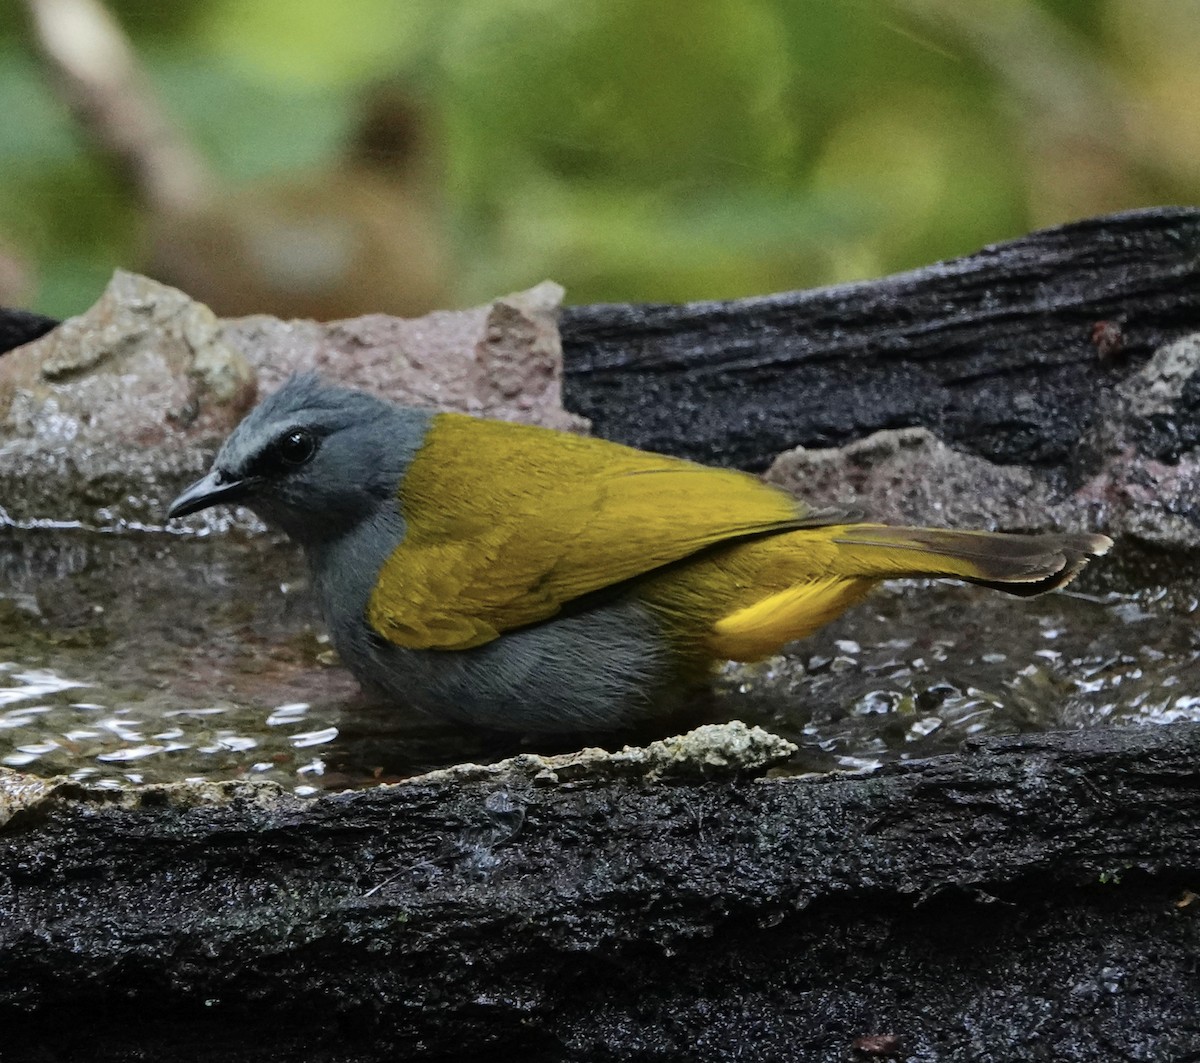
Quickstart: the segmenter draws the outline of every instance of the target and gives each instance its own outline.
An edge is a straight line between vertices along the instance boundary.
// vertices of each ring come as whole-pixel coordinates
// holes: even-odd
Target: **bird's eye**
[[[313,434],[304,429],[293,429],[280,437],[276,445],[276,450],[281,461],[285,464],[291,466],[300,466],[310,460],[316,450],[317,442]]]

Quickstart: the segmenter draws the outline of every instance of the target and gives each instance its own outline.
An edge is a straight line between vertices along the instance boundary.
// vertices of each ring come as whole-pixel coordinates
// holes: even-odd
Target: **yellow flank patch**
[[[835,618],[866,595],[875,581],[864,579],[846,579],[833,577],[794,586],[770,595],[715,622],[705,647],[717,658],[744,661],[757,660],[776,652],[786,643],[806,636]]]
[[[750,475],[643,452],[606,441],[522,425],[440,413],[434,419],[399,491],[399,505],[406,522],[406,537],[384,564],[368,607],[368,620],[382,637],[408,648],[466,649],[486,643],[503,632],[548,619],[573,599],[637,577],[730,539],[790,529],[804,523],[805,506]]]

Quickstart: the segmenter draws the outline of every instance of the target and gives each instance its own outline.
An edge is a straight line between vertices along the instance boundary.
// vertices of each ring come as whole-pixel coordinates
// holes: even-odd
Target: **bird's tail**
[[[1074,533],[1027,535],[913,527],[860,524],[844,526],[832,539],[838,548],[839,573],[874,579],[925,577],[957,578],[1018,596],[1032,596],[1066,585],[1080,572],[1090,558],[1105,555],[1113,541],[1100,534]]]
[[[1094,534],[1054,534],[1026,535],[866,524],[848,524],[795,532],[768,543],[767,550],[779,541],[796,541],[804,547],[821,540],[831,552],[822,551],[820,571],[807,571],[788,586],[729,613],[715,622],[706,645],[713,657],[752,661],[773,653],[786,642],[806,636],[863,598],[878,581],[893,578],[933,577],[956,578],[1019,596],[1036,595],[1063,586],[1076,576],[1090,558],[1105,554],[1112,544],[1106,536]],[[809,551],[801,549],[794,556],[805,559]],[[786,555],[773,555],[786,568]]]

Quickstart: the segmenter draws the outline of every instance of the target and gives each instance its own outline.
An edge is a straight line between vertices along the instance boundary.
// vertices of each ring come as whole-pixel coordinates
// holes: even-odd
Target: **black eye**
[[[293,429],[282,435],[276,443],[275,450],[283,464],[291,466],[300,466],[310,460],[316,450],[317,441],[313,434],[304,429]]]

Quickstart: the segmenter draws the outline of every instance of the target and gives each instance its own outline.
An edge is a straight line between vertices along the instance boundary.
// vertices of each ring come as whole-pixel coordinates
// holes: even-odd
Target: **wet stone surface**
[[[192,779],[271,779],[302,794],[386,781],[468,760],[487,762],[522,752],[557,753],[580,747],[580,742],[464,732],[369,698],[335,660],[311,602],[303,559],[287,542],[232,527],[203,534],[0,527],[0,765],[41,776],[61,775],[114,784]],[[793,740],[800,749],[780,771],[868,770],[881,762],[953,751],[965,737],[1062,727],[1200,720],[1200,628],[1195,624],[1196,598],[1183,589],[1103,594],[1083,588],[1025,601],[955,583],[884,584],[868,601],[789,652],[757,666],[728,665],[715,683],[715,696],[697,721],[739,719]],[[672,732],[595,739],[610,749]]]

